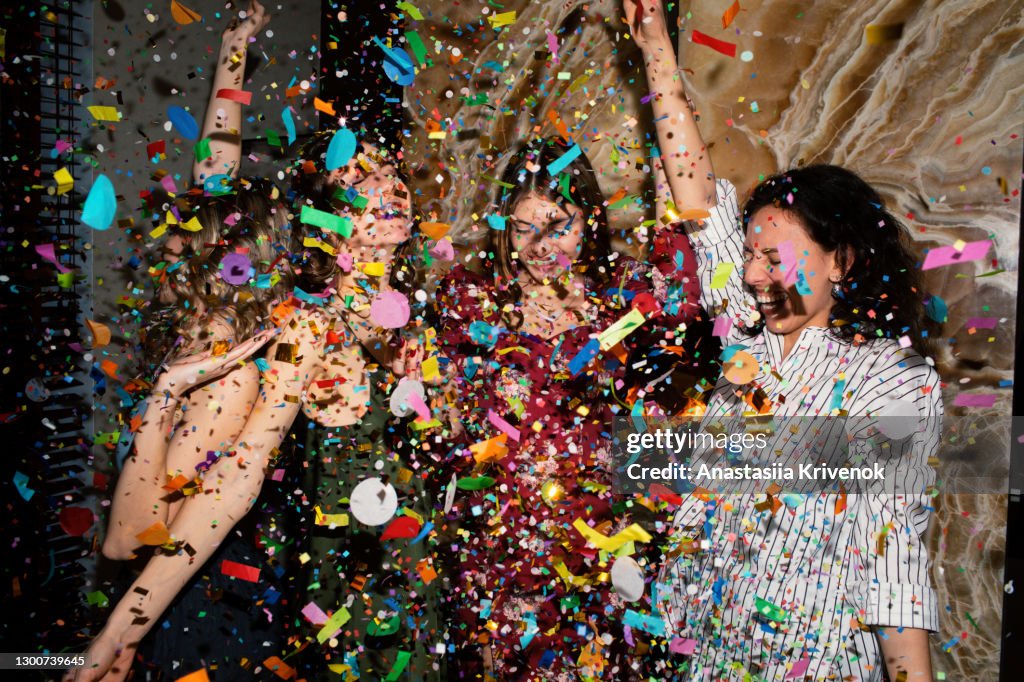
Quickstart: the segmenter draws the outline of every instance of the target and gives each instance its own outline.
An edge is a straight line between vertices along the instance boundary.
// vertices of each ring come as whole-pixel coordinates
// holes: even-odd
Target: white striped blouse
[[[882,680],[882,664],[877,637],[869,626],[894,626],[937,630],[938,609],[930,578],[925,536],[930,518],[934,472],[926,460],[938,448],[938,428],[897,441],[887,441],[887,455],[899,462],[883,484],[859,494],[818,493],[786,496],[786,506],[765,509],[764,495],[727,495],[710,512],[705,502],[689,496],[675,517],[676,527],[704,527],[707,541],[700,550],[666,566],[661,578],[663,609],[670,628],[679,637],[697,640],[686,680],[758,680]],[[720,377],[709,402],[705,423],[717,416],[742,414],[751,408],[743,399],[759,386],[776,417],[842,414],[872,416],[911,412],[940,422],[942,407],[938,375],[917,352],[880,338],[860,345],[837,339],[824,328],[805,328],[787,358],[782,357],[782,336],[765,331],[750,336],[738,329],[756,308],[742,281],[742,240],[735,189],[728,181],[718,180],[718,204],[709,218],[690,235],[697,257],[705,309],[721,309],[735,321],[724,345],[740,344],[760,365],[754,382],[739,387]],[[854,435],[851,447],[857,456],[870,460],[877,442]],[[712,288],[712,276],[721,263],[736,264],[724,286]],[[778,608],[785,616],[764,617],[765,603]]]

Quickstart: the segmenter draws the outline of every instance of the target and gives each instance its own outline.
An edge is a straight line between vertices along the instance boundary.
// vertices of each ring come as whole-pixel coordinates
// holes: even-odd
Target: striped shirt
[[[926,459],[938,448],[938,428],[884,443],[889,464],[886,478],[850,495],[828,492],[786,495],[786,505],[765,505],[765,494],[728,494],[712,504],[690,495],[676,514],[675,527],[704,528],[702,550],[668,563],[661,577],[663,609],[670,628],[678,637],[697,640],[686,680],[741,680],[748,673],[756,680],[881,680],[883,665],[873,625],[938,630],[936,597],[930,581],[926,534],[932,507],[928,490],[936,478]],[[912,414],[940,423],[942,407],[938,374],[918,353],[886,338],[855,345],[814,326],[803,330],[788,356],[783,358],[783,338],[767,331],[748,336],[740,329],[756,308],[742,281],[742,245],[735,188],[726,181],[718,180],[718,203],[707,220],[690,235],[697,256],[703,303],[708,310],[720,310],[734,322],[722,346],[751,354],[758,364],[757,377],[749,384],[736,385],[721,377],[710,398],[704,423],[728,415],[740,415],[764,404],[774,417],[848,415],[828,422],[851,436],[850,455],[862,462],[883,457],[878,439],[867,438],[854,418]],[[723,263],[736,264],[723,284]]]

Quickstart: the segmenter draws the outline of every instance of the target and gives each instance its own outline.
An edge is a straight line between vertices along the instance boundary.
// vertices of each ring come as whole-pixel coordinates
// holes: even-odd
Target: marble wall
[[[984,260],[927,271],[926,288],[946,301],[950,312],[937,353],[948,415],[985,418],[1010,414],[1019,244],[1024,2],[1000,0],[909,1],[882,0],[744,3],[727,29],[722,24],[731,0],[716,0],[679,6],[681,66],[717,171],[745,192],[764,174],[800,164],[824,162],[848,165],[881,190],[893,211],[904,218],[922,248],[991,238],[993,246]],[[645,164],[653,138],[639,54],[626,32],[620,5],[615,1],[505,2],[500,10],[483,0],[456,3],[415,2],[425,19],[410,24],[424,40],[432,62],[406,91],[406,107],[412,119],[405,152],[418,167],[414,180],[423,210],[452,225],[458,241],[468,245],[485,233],[484,215],[504,149],[531,133],[555,134],[551,112],[572,128],[599,173],[606,196],[622,189],[639,200],[611,215],[621,243],[649,213],[650,173]],[[933,527],[934,576],[945,613],[940,635],[932,638],[934,667],[952,679],[994,679],[998,665],[1006,496],[941,494]],[[690,41],[693,29],[736,45],[735,58]],[[962,406],[964,395],[994,396],[992,407]],[[970,318],[993,318],[993,329],[979,328]]]

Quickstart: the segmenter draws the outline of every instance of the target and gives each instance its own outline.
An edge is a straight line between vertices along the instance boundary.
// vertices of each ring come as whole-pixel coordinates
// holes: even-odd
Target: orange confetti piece
[[[111,340],[111,333],[108,327],[101,323],[86,319],[85,321],[88,328],[93,337],[91,347],[95,349],[108,345]]]
[[[167,544],[170,540],[171,536],[167,527],[162,521],[158,521],[135,536],[141,544],[148,546],[161,546]]]
[[[314,97],[314,105],[316,110],[324,113],[329,116],[333,116],[336,115],[333,103],[322,100],[318,97]]]
[[[170,479],[163,487],[163,489],[171,492],[179,490],[187,484],[191,480],[183,474],[178,474]]]
[[[471,445],[469,449],[474,455],[474,459],[478,462],[497,460],[502,459],[507,452],[507,434],[502,434],[494,438],[489,439],[485,441]]]
[[[176,22],[182,25],[187,25],[202,20],[202,16],[180,3],[176,0],[172,0],[171,5],[171,10],[172,16]],[[206,679],[204,670],[204,675],[203,679]]]
[[[266,668],[274,672],[279,678],[286,680],[294,678],[296,674],[295,669],[290,666],[277,656],[270,656],[262,662]]]
[[[112,378],[117,379],[117,375],[118,367],[117,363],[108,359],[109,360],[104,360],[100,363],[100,367],[103,372]]]
[[[740,6],[738,0],[737,0],[722,14],[722,21],[723,29],[728,27],[733,21],[740,11]]]
[[[445,223],[431,222],[420,222],[420,231],[431,240],[438,241],[446,235],[450,229],[450,225]]]
[[[570,142],[570,138],[568,129],[555,110],[548,110],[547,117],[554,126],[561,136],[567,143]]]
[[[209,678],[206,669],[204,668],[188,674],[177,679],[176,682],[209,682]]]
[[[705,209],[687,209],[679,212],[679,219],[683,221],[693,221],[706,219],[710,217],[710,212]]]

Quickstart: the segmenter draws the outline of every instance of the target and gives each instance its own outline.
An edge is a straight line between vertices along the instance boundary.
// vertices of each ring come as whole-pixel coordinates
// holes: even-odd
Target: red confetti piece
[[[707,46],[727,56],[735,58],[736,53],[736,45],[728,42],[717,39],[702,33],[696,30],[692,30],[692,42]]]
[[[247,91],[232,89],[219,89],[217,92],[216,97],[222,99],[226,99],[238,102],[244,105],[248,105],[251,103],[252,93]]]
[[[227,560],[222,561],[221,570],[223,574],[232,577],[251,582],[258,582],[260,571],[259,567],[254,567]]]
[[[381,537],[381,541],[396,538],[412,538],[417,536],[421,528],[420,523],[411,517],[405,516],[401,516],[388,525]]]
[[[81,507],[64,507],[59,514],[59,522],[62,529],[70,536],[82,536],[91,528],[94,522],[94,513],[89,509]]]

